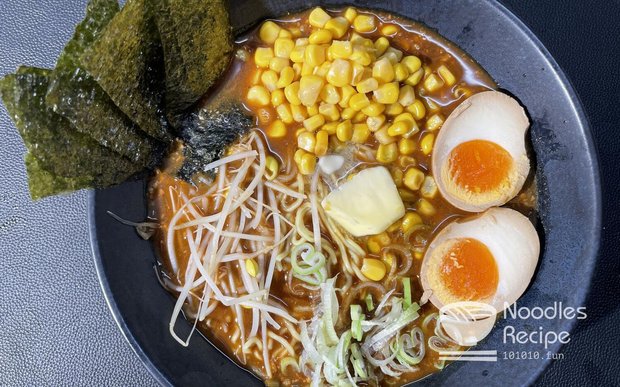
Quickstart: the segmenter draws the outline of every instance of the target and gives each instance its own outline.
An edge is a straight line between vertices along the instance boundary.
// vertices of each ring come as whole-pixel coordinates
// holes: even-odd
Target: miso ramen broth
[[[213,165],[212,174],[195,185],[175,177],[183,157],[182,143],[149,184],[150,215],[161,224],[155,239],[160,258],[162,283],[179,299],[171,321],[171,332],[181,313],[226,354],[270,385],[300,385],[337,380],[364,385],[402,385],[441,370],[445,364],[439,359],[438,348],[457,350],[461,347],[436,331],[437,308],[425,295],[419,276],[430,243],[446,225],[470,214],[451,205],[439,192],[431,166],[432,151],[442,127],[454,109],[471,96],[497,88],[487,73],[467,54],[426,27],[392,15],[349,8],[324,11],[311,10],[264,23],[236,43],[237,54],[222,88],[229,96],[243,102],[257,126]],[[358,236],[356,225],[347,226],[346,204],[332,193],[365,184],[384,198],[391,197],[382,190],[392,189],[398,203],[386,202],[384,217],[395,216],[387,227],[372,223],[368,227],[382,231]],[[391,183],[384,186],[377,181],[363,181],[362,171],[380,172],[386,170]],[[522,191],[520,210],[530,215],[535,190]],[[364,192],[352,190],[351,201],[362,200]],[[393,336],[380,336],[393,327]],[[186,346],[189,338],[176,336]]]

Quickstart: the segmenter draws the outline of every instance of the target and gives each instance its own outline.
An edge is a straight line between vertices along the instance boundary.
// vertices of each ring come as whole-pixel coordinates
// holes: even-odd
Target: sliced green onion
[[[358,344],[354,343],[350,345],[351,357],[351,362],[353,366],[356,376],[365,380],[368,376],[365,369],[366,367],[364,362],[363,357]]]
[[[326,266],[326,260],[324,255],[320,252],[315,251],[314,247],[308,243],[303,243],[298,245],[292,250],[291,257],[291,264],[294,277],[313,286],[318,286],[325,281],[327,275]],[[301,261],[297,260],[301,257]]]
[[[365,298],[366,305],[367,309],[369,312],[373,310],[374,308],[374,306],[372,296],[369,292]]]
[[[404,277],[403,279],[402,277],[403,289],[404,300],[403,305],[406,310],[412,303],[411,292],[411,285],[410,278],[406,277]]]
[[[360,305],[350,305],[351,325],[351,329],[352,337],[357,340],[361,342],[363,336],[362,325],[361,323],[364,318],[362,314],[362,309]]]
[[[402,328],[419,317],[418,311],[420,307],[417,303],[412,303],[409,307],[402,312],[394,321],[389,324],[381,331],[372,337],[367,339],[362,347],[362,352],[367,352],[371,349],[375,351],[383,344],[387,344],[387,340],[398,332]],[[392,309],[397,310],[393,307],[399,303],[394,303]]]

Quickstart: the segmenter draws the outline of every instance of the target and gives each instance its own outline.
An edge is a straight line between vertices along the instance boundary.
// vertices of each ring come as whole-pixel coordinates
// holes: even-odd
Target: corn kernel
[[[387,58],[383,58],[375,62],[373,68],[372,72],[372,76],[382,83],[386,83],[391,82],[394,80],[395,75],[393,66]]]
[[[421,80],[424,74],[424,70],[421,68],[414,72],[410,72],[411,74],[405,81],[406,84],[413,86],[417,85]]]
[[[306,46],[296,46],[291,52],[290,56],[290,60],[295,63],[302,63],[304,62]]]
[[[349,107],[350,107],[356,111],[359,111],[364,108],[370,105],[370,101],[365,94],[361,93],[357,93],[350,98],[349,103]]]
[[[262,41],[268,44],[273,44],[279,36],[281,29],[282,28],[272,21],[265,21],[262,25],[259,31],[259,36]]]
[[[386,125],[375,132],[374,135],[375,139],[381,144],[387,145],[388,144],[394,143],[396,141],[395,137],[390,136],[387,130],[387,125]]]
[[[279,33],[278,38],[285,38],[292,39],[293,37],[293,33],[290,31],[286,29],[282,28]]]
[[[318,45],[331,43],[333,37],[331,32],[329,30],[325,29],[320,29],[315,31],[310,35],[308,39],[310,44]]]
[[[423,171],[417,168],[409,168],[405,173],[404,179],[404,183],[407,188],[413,191],[418,190],[421,186],[425,176],[424,175]]]
[[[375,17],[371,15],[358,15],[353,22],[353,27],[356,32],[361,33],[366,33],[374,31],[376,27],[375,24]]]
[[[406,121],[400,121],[392,124],[388,129],[388,134],[393,137],[403,135],[408,132],[410,128],[410,124]]]
[[[433,205],[427,200],[423,198],[419,199],[416,205],[417,211],[423,215],[428,216],[433,216],[436,212],[436,211]]]
[[[341,122],[333,121],[335,122],[330,122],[325,124],[322,128],[321,130],[325,131],[326,132],[331,135],[336,134],[336,131],[337,127],[340,123]]]
[[[261,77],[261,81],[262,83],[270,92],[275,90],[277,87],[278,75],[275,71],[271,70],[267,70],[262,73]]]
[[[327,61],[320,66],[314,68],[313,74],[325,78],[331,66],[331,62]]]
[[[271,59],[269,64],[269,68],[279,74],[282,70],[290,65],[289,59],[287,58],[285,58],[275,57]]]
[[[246,259],[245,262],[245,267],[248,274],[252,277],[256,277],[258,274],[258,266],[255,260],[253,259]]]
[[[412,193],[412,192],[405,188],[398,188],[398,191],[401,198],[404,202],[412,202],[416,200],[417,199],[416,195]]]
[[[401,64],[405,65],[409,72],[410,73],[412,74],[422,67],[422,63],[420,59],[416,56],[410,55],[411,56],[406,56],[402,59]]]
[[[418,214],[414,212],[408,211],[403,217],[402,219],[401,226],[400,226],[403,233],[407,233],[409,231],[415,226],[422,224],[423,224],[423,220],[422,219]]]
[[[266,158],[265,171],[265,177],[270,181],[274,180],[278,175],[279,171],[279,164],[276,158],[270,155],[269,154]]]
[[[276,109],[276,111],[280,119],[286,124],[290,124],[294,122],[294,121],[291,110],[288,104],[280,104]]]
[[[318,76],[314,75],[305,75],[301,77],[299,84],[299,99],[303,105],[308,106],[314,105],[317,101],[324,84],[324,79]]]
[[[417,165],[416,159],[412,157],[407,155],[400,155],[398,159],[398,165],[402,168],[406,168],[410,166],[414,166]]]
[[[347,85],[351,82],[352,76],[352,67],[349,61],[342,59],[335,59],[332,63],[326,75],[326,80],[332,85],[339,87],[343,87]]]
[[[336,105],[327,103],[322,103],[319,107],[319,113],[324,116],[327,120],[332,121],[337,121],[340,117],[340,112]]]
[[[289,66],[286,66],[280,71],[280,75],[276,85],[277,88],[282,89],[289,85],[293,82],[295,76],[295,72],[293,68]]]
[[[458,99],[462,97],[468,98],[472,95],[472,91],[468,88],[463,86],[458,86],[454,89],[453,93],[454,97]]]
[[[362,80],[366,69],[364,66],[356,62],[355,61],[352,65],[352,72],[351,85],[355,86],[358,83]]]
[[[380,144],[377,150],[376,154],[376,158],[378,162],[385,163],[390,163],[396,160],[398,156],[398,149],[396,143],[392,143],[388,144]]]
[[[285,137],[287,132],[286,125],[280,120],[275,120],[267,129],[267,135],[271,138],[280,138]]]
[[[280,105],[285,102],[285,96],[283,90],[279,89],[275,90],[271,93],[271,104],[275,107],[279,106]]]
[[[364,276],[373,281],[379,281],[384,278],[387,270],[385,263],[380,260],[376,259],[368,258],[364,258],[363,261],[361,271]]]
[[[456,83],[456,79],[453,73],[444,65],[440,65],[437,70],[438,73],[447,85],[450,86],[454,85]]]
[[[337,17],[331,19],[327,21],[324,27],[327,30],[331,32],[334,38],[339,39],[345,35],[349,27],[349,21],[344,17]]]
[[[353,132],[351,140],[352,142],[361,144],[366,142],[370,135],[370,131],[366,123],[359,123],[359,124],[355,124],[353,127]]]
[[[299,148],[311,153],[314,153],[315,150],[316,140],[314,133],[307,131],[302,131],[297,137],[297,144]]]
[[[294,160],[297,165],[301,164],[301,161],[304,155],[308,153],[302,149],[297,149],[295,153],[294,154]]]
[[[415,151],[415,145],[416,147],[415,141],[406,138],[402,138],[401,140],[400,138],[398,145],[400,154],[405,155],[409,155],[414,153]]]
[[[263,70],[259,69],[257,69],[252,75],[251,79],[250,81],[252,85],[256,85],[260,83],[260,79],[262,75]]]
[[[314,173],[316,166],[316,156],[312,154],[308,153],[306,153],[302,156],[301,157],[299,165],[298,163],[299,172],[304,175],[309,175],[313,173]]]
[[[403,177],[404,175],[401,169],[397,168],[393,168],[391,172],[392,177],[396,186],[398,187],[402,186],[403,182]],[[390,231],[388,228],[388,232]]]
[[[394,263],[396,258],[394,254],[389,252],[385,252],[387,253],[382,254],[382,258],[384,263],[386,264],[387,268],[390,268],[393,264]]]
[[[361,111],[360,111],[356,113],[352,120],[352,121],[354,124],[361,123],[365,123],[366,119],[367,121],[368,116]]]
[[[251,104],[258,106],[267,106],[270,102],[270,93],[265,87],[258,85],[252,87],[248,90],[247,97],[247,101]]]
[[[379,85],[377,79],[371,77],[364,80],[360,82],[356,85],[357,92],[360,93],[368,93],[378,89]]]
[[[389,116],[394,116],[398,115],[402,113],[404,109],[402,105],[400,103],[396,102],[397,103],[390,104],[386,106],[385,114]]]
[[[427,105],[427,110],[433,113],[438,111],[440,108],[440,106],[433,100],[429,98],[428,98],[425,100]]]
[[[420,192],[423,197],[431,199],[435,197],[438,191],[438,189],[435,181],[433,177],[431,176],[426,176],[422,185],[420,189]]]
[[[364,110],[369,108],[364,108],[363,112],[369,116],[366,121],[366,123],[368,126],[370,131],[375,132],[379,130],[383,125],[385,123],[386,119],[385,115],[380,114],[376,115],[371,115],[364,112]],[[383,106],[385,105],[380,105]]]
[[[331,16],[321,8],[319,7],[315,7],[311,12],[308,19],[309,23],[314,27],[321,28],[323,28],[327,22],[327,21],[331,19]]]
[[[426,113],[426,109],[424,105],[420,99],[414,101],[411,105],[407,107],[407,111],[411,113],[415,120],[420,120],[425,117]]]
[[[323,88],[320,95],[321,100],[327,103],[332,104],[334,105],[339,103],[340,99],[341,99],[339,91],[337,87],[331,84],[326,84]]]
[[[405,85],[400,88],[400,89],[398,102],[405,107],[409,106],[415,102],[415,93],[413,87],[409,85]]]
[[[254,58],[255,64],[259,67],[264,68],[268,68],[269,66],[270,60],[274,57],[273,48],[257,47],[255,53]]]
[[[311,116],[317,115],[319,114],[318,105],[316,104],[309,106],[307,108],[308,115]]]
[[[400,62],[403,56],[403,52],[392,47],[388,47],[386,51],[382,56],[380,59],[387,58],[391,63],[391,64],[395,65]]]
[[[293,63],[292,67],[294,71],[295,75],[293,81],[297,81],[300,79],[303,66],[299,63]]]
[[[388,47],[390,47],[390,43],[388,39],[384,37],[381,37],[374,42],[375,52],[377,56],[380,56],[384,54]]]
[[[348,41],[341,41],[335,40],[337,41],[333,41],[328,51],[332,56],[332,60],[337,59],[348,59],[353,52],[352,42]]]
[[[397,82],[390,82],[392,83],[387,83],[381,86],[375,91],[373,93],[374,98],[377,102],[385,104],[390,104],[398,102],[399,91],[399,87]]]
[[[344,109],[343,109],[341,113],[341,119],[346,120],[353,119],[355,116],[357,112],[353,109],[348,107]]]
[[[349,22],[350,23],[352,23],[358,14],[356,9],[352,7],[348,7],[345,11],[344,16]]]
[[[375,117],[381,115],[385,109],[385,105],[372,101],[369,106],[366,107],[362,109],[362,113],[370,117]]]
[[[293,117],[294,122],[303,122],[307,117],[307,113],[306,108],[302,105],[290,105],[291,112]]]
[[[432,152],[434,140],[435,138],[434,134],[430,133],[429,133],[424,136],[420,142],[420,147],[424,155],[428,155]]]
[[[327,132],[323,130],[319,130],[316,135],[316,143],[315,147],[314,152],[319,157],[324,155],[327,153],[329,136],[328,132]]]
[[[444,81],[438,76],[435,74],[431,74],[424,80],[423,85],[425,90],[429,92],[433,92],[439,89],[444,86]]]
[[[415,124],[415,121],[412,116],[411,113],[405,112],[398,115],[394,118],[394,123],[402,121],[408,122],[407,123],[412,126]]]
[[[368,251],[374,254],[376,254],[380,253],[382,248],[378,241],[371,237],[371,238],[368,239],[367,243],[367,247]]]
[[[440,129],[444,122],[444,120],[441,114],[433,114],[426,122],[426,129],[430,131],[434,131]]]
[[[350,57],[351,60],[363,66],[369,66],[372,62],[373,58],[371,56],[367,51],[363,50],[357,50],[354,46],[353,52]]]
[[[310,44],[305,49],[305,53],[304,57],[305,63],[313,67],[319,66],[325,62],[326,58],[325,48],[323,46]]]
[[[299,97],[300,83],[301,82],[297,81],[290,84],[290,85],[286,86],[284,90],[286,98],[291,105],[301,105],[301,101]]]
[[[325,118],[320,114],[316,114],[311,116],[305,120],[303,122],[304,127],[309,131],[313,131],[317,129],[322,126],[325,122]]]
[[[399,64],[394,65],[394,68],[395,80],[399,82],[404,82],[409,76],[409,72],[405,65],[401,63],[397,63]]]
[[[382,28],[381,33],[386,36],[391,36],[396,34],[397,32],[398,34],[398,28],[397,26],[392,24],[387,24],[389,25],[386,25]]]
[[[353,125],[351,121],[347,119],[339,124],[336,129],[336,134],[339,141],[345,142],[351,140],[353,133]]]
[[[275,40],[274,47],[274,53],[276,57],[282,58],[289,59],[292,52],[295,47],[295,44],[292,39],[288,38],[279,38]]]

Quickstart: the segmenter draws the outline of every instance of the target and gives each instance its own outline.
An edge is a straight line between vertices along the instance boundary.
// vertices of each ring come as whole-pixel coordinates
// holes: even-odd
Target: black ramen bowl
[[[530,287],[518,302],[519,307],[561,308],[582,306],[589,287],[599,241],[601,210],[600,188],[596,156],[587,121],[575,92],[557,64],[538,40],[516,17],[495,1],[476,0],[380,1],[308,1],[304,3],[292,0],[236,0],[230,2],[232,23],[238,33],[243,32],[262,20],[317,5],[326,7],[347,5],[384,10],[425,24],[459,46],[482,65],[503,89],[510,91],[527,109],[532,121],[531,138],[536,158],[536,174],[539,187],[539,228],[544,251]],[[90,227],[93,251],[102,287],[116,321],[132,347],[158,382],[165,385],[237,386],[260,385],[261,381],[241,369],[197,334],[187,348],[181,346],[169,335],[168,326],[174,298],[160,286],[154,270],[155,256],[151,243],[140,239],[132,228],[123,226],[106,214],[108,210],[130,219],[142,219],[146,216],[145,182],[137,182],[102,191],[92,192],[90,196]],[[536,318],[522,314],[522,318],[501,318],[493,331],[476,349],[497,350],[497,362],[456,362],[420,383],[455,385],[530,385],[550,362],[551,354],[558,352],[561,343],[513,342],[504,338],[504,331],[508,326],[515,331],[554,333],[571,330],[576,320],[572,318]],[[515,352],[539,353],[539,358],[515,360]],[[188,333],[191,325],[182,322],[176,325],[182,333]]]

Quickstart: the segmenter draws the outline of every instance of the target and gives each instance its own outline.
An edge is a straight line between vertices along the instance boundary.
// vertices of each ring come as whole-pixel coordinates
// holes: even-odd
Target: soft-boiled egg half
[[[424,257],[420,273],[420,279],[424,291],[431,294],[429,300],[438,308],[453,303],[465,301],[474,301],[489,304],[499,312],[516,301],[526,289],[534,273],[539,258],[540,244],[536,230],[530,221],[523,215],[516,211],[506,208],[492,208],[482,214],[454,221],[444,228],[431,242]]]
[[[517,195],[523,186],[530,169],[530,165],[525,146],[525,133],[529,126],[529,121],[524,110],[516,100],[505,94],[495,91],[489,91],[476,94],[461,103],[450,115],[445,122],[436,140],[432,156],[432,169],[440,192],[447,201],[459,209],[472,212],[480,212],[494,206],[501,206]]]

